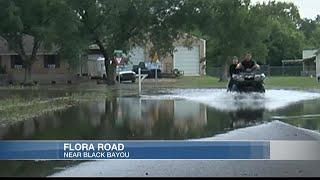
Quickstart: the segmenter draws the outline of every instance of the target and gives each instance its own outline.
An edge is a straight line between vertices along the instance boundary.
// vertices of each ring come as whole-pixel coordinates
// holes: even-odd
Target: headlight
[[[237,81],[244,81],[244,79],[243,75],[233,75],[232,78]]]
[[[256,81],[261,81],[265,79],[265,75],[263,74],[259,75],[255,75],[254,78]]]
[[[247,75],[246,78],[250,79],[254,78],[254,75]]]
[[[233,74],[232,77],[232,79],[237,79],[237,75]]]

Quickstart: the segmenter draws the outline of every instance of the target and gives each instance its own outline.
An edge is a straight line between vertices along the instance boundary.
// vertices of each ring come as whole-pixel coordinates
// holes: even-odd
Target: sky
[[[320,15],[320,0],[275,0],[278,1],[293,2],[299,8],[300,16],[303,18],[316,19],[314,18],[318,15]],[[263,2],[263,1],[267,2],[271,0],[251,0],[252,3]]]

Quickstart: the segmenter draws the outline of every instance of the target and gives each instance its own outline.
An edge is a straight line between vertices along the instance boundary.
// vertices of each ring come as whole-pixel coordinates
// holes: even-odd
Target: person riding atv
[[[259,70],[260,68],[260,67],[253,59],[252,61],[252,57],[251,53],[247,53],[245,56],[244,60],[237,65],[236,69],[239,69],[245,71],[252,69],[254,69]]]
[[[232,75],[233,83],[231,88],[230,91],[239,92],[257,92],[264,93],[265,89],[263,85],[263,82],[265,78],[265,76],[263,73],[259,73],[260,67],[256,62],[252,60],[252,56],[250,52],[245,55],[245,59],[236,66],[236,69],[241,71],[239,73],[235,74]]]
[[[237,74],[239,71],[239,69],[236,69],[237,66],[239,62],[238,57],[234,56],[232,60],[232,64],[229,67],[229,75],[230,79],[228,83],[228,91],[231,91],[232,87],[234,83],[234,79],[232,78],[233,74]]]

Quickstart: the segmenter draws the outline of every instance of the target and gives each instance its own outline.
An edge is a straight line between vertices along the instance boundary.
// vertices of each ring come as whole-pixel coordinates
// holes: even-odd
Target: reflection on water
[[[0,127],[0,138],[3,139],[183,139],[193,137],[192,133],[196,132],[197,136],[200,136],[201,132],[205,127],[207,123],[207,108],[204,104],[180,100],[145,100],[135,97],[123,97],[121,98],[107,99],[103,101],[90,102],[82,105],[70,108],[61,112],[54,113],[10,126],[6,127]]]

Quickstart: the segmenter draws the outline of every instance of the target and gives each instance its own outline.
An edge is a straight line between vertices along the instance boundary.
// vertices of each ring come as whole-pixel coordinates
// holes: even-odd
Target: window
[[[59,68],[60,66],[59,57],[56,55],[45,55],[44,58],[44,68],[54,69],[55,68]]]
[[[22,69],[24,67],[23,62],[23,61],[20,55],[11,55],[11,68],[14,69]]]

